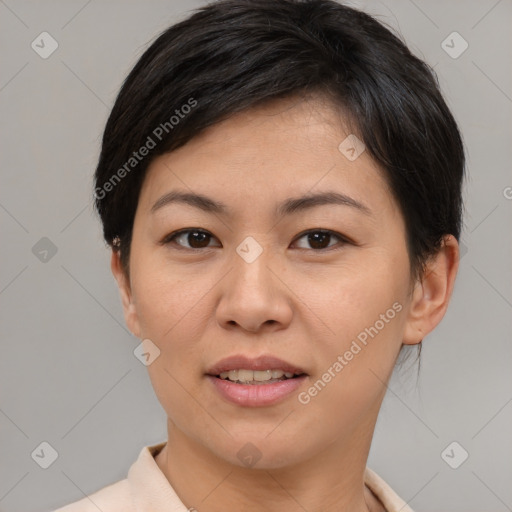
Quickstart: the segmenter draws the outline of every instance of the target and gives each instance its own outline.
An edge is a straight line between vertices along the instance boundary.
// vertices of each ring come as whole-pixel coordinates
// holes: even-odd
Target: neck
[[[309,459],[285,467],[262,469],[240,467],[218,457],[202,445],[191,439],[169,421],[168,426],[168,442],[155,459],[160,468],[184,504],[191,509],[200,512],[219,512],[231,509],[239,509],[249,512],[265,510],[272,512],[361,512],[384,512],[384,508],[364,483],[364,472],[374,427],[374,423],[367,429],[361,428],[346,439],[337,439],[322,452]]]

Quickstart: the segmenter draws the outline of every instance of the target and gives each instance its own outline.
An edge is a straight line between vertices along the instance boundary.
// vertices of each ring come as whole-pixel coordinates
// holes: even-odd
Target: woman
[[[458,129],[428,65],[413,56],[398,38],[367,14],[329,0],[225,0],[208,5],[166,31],[147,50],[126,79],[106,126],[96,177],[95,198],[105,238],[112,249],[111,268],[119,286],[126,322],[132,333],[142,340],[141,352],[155,391],[168,417],[168,440],[142,449],[126,478],[66,507],[60,512],[160,510],[215,512],[227,509],[324,512],[411,511],[407,504],[366,465],[374,428],[390,375],[404,345],[419,345],[445,316],[458,268],[465,152]]]

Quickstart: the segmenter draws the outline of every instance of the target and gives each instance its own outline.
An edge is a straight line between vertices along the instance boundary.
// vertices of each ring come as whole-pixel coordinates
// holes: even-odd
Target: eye
[[[203,249],[209,247],[209,242],[214,238],[212,234],[206,231],[198,229],[184,229],[177,232],[172,233],[168,235],[162,240],[161,244],[166,245],[171,243],[185,249]]]
[[[338,240],[338,244],[342,245],[349,242],[346,238],[336,232],[328,230],[317,229],[315,230],[310,230],[307,232],[300,235],[296,240],[305,239],[305,243],[310,245],[310,247],[298,247],[305,249],[310,249],[318,251],[328,249],[336,245],[336,243],[331,243],[333,238]]]
[[[172,244],[184,249],[199,250],[214,246],[209,244],[215,237],[209,232],[199,229],[190,228],[180,230],[167,235],[161,242],[162,245]],[[350,242],[340,234],[330,230],[318,229],[314,229],[303,233],[295,239],[295,243],[303,239],[305,240],[305,244],[309,244],[309,247],[299,245],[299,248],[317,251],[327,250],[337,245],[342,245]],[[215,246],[220,247],[220,245]]]

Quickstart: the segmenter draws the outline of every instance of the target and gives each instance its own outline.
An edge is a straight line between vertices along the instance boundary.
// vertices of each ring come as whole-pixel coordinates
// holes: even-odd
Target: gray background
[[[0,66],[1,158],[0,218],[2,238],[0,276],[1,355],[0,360],[0,511],[46,511],[78,499],[126,476],[127,470],[143,446],[166,440],[165,416],[152,391],[145,367],[132,354],[139,341],[125,329],[118,293],[109,268],[109,254],[101,240],[99,223],[92,211],[92,175],[97,158],[102,130],[120,84],[149,41],[168,25],[186,16],[186,11],[203,3],[198,1],[0,0],[1,61]],[[461,126],[468,152],[469,179],[465,191],[467,210],[463,239],[464,252],[451,306],[440,326],[424,342],[420,378],[416,379],[416,367],[395,372],[379,419],[369,463],[417,511],[512,511],[512,406],[511,285],[512,238],[511,113],[511,0],[459,1],[394,0],[352,2],[400,31],[413,51],[434,66],[448,102]],[[42,59],[30,46],[42,31],[48,31],[60,46],[48,59]],[[440,455],[452,441],[457,441],[470,455],[458,469],[452,469]],[[440,44],[455,30],[470,44],[459,58],[450,57]],[[54,447],[59,456],[48,469],[42,469],[31,456],[44,440]],[[450,453],[452,461],[461,460],[461,447]],[[44,254],[50,239],[58,252]]]

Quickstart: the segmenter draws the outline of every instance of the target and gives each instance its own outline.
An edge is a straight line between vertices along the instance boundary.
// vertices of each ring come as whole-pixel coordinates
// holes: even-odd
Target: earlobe
[[[126,323],[129,329],[136,337],[140,338],[140,328],[137,313],[129,280],[121,264],[119,251],[112,250],[111,259],[111,270],[117,282],[120,294],[125,320]]]
[[[440,323],[446,312],[452,294],[459,263],[459,249],[457,241],[453,235],[446,235],[438,252],[428,262],[422,278],[416,283],[413,293],[402,343],[410,345],[417,344]]]

